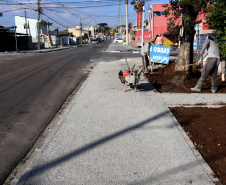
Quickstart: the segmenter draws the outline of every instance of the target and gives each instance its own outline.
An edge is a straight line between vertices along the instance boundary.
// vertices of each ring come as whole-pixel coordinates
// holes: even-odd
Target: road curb
[[[217,178],[215,174],[211,168],[202,156],[201,154],[196,147],[193,142],[189,137],[175,117],[171,111],[170,110],[172,118],[174,122],[174,123],[181,134],[185,141],[189,146],[194,154],[194,155],[196,158],[198,162],[210,178],[211,179],[213,183],[221,183],[219,179]],[[167,106],[169,109],[168,105]]]
[[[12,185],[22,185],[26,183],[26,179],[20,179],[25,175],[27,178],[31,174],[33,169],[36,165],[41,156],[43,151],[47,148],[52,139],[57,132],[61,126],[65,118],[73,107],[74,105],[74,99],[77,99],[81,92],[87,82],[87,81],[92,74],[91,70],[87,77],[84,77],[84,78],[72,92],[65,101],[61,108],[56,114],[55,116],[43,132],[39,137],[34,146],[30,151],[24,158],[25,160],[28,156],[28,160],[22,165],[19,164],[9,176],[5,182],[7,184],[10,180],[9,184]],[[9,178],[13,178],[12,182]],[[67,102],[68,100],[69,98],[69,102]]]

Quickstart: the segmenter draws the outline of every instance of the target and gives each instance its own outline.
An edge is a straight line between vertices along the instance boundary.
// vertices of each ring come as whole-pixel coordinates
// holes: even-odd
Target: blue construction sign
[[[149,55],[151,59],[152,62],[161,63],[168,64],[169,62],[169,60],[171,48],[172,47],[164,46],[151,45],[150,51],[150,55]]]
[[[195,40],[193,43],[193,50],[196,51],[197,51],[197,42]]]

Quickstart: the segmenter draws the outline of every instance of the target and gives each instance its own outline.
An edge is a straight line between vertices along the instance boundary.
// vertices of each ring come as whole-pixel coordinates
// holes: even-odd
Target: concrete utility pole
[[[47,33],[49,36],[49,23],[47,18]]]
[[[28,21],[29,33],[30,37],[31,36],[30,25],[29,26],[29,21]]]
[[[38,45],[37,49],[40,50],[40,27],[39,23],[40,19],[40,0],[38,0],[38,4],[37,2],[38,8],[38,17],[37,24],[38,38]]]
[[[128,45],[128,37],[129,39],[128,35],[129,37],[128,28],[128,0],[126,0],[126,45]]]
[[[27,28],[28,30],[27,26],[29,26],[27,24],[26,11],[25,12],[25,24],[26,34],[28,34]]]
[[[81,46],[82,44],[82,28],[81,17],[80,18],[80,22],[81,34]]]
[[[121,33],[122,21],[121,10],[121,6],[120,9],[120,26],[119,24],[120,28],[119,26],[120,30],[120,35]]]
[[[88,18],[88,43],[89,41],[89,16]]]
[[[143,38],[144,30],[144,7],[143,5],[142,16],[142,39],[141,46],[142,44],[141,48],[143,49],[143,44],[144,46],[143,42]]]
[[[154,7],[152,4],[151,9],[152,13],[151,14],[151,39],[154,39]]]
[[[94,35],[93,39],[95,39],[95,30],[94,23],[94,19],[93,22]]]
[[[18,46],[17,39],[16,28],[18,27],[14,26],[15,30],[15,36],[16,46],[16,50],[18,53]]]

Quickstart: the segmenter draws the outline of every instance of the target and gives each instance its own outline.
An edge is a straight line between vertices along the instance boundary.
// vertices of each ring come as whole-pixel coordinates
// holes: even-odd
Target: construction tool
[[[124,93],[126,90],[126,86],[130,86],[130,88],[134,88],[136,93],[137,89],[137,85],[139,81],[141,72],[143,71],[143,69],[135,70],[134,71],[135,65],[135,63],[131,71],[130,70],[127,60],[126,61],[128,70],[124,69],[126,70],[123,72],[120,70],[119,74],[119,78],[124,85],[123,87]]]
[[[194,64],[189,64],[184,66],[180,66],[184,69],[186,67],[190,66],[194,66],[198,64],[196,63],[192,63]]]
[[[201,57],[201,63],[200,61],[201,66],[200,66],[202,70],[203,68],[203,54]]]
[[[156,66],[155,67],[154,62],[152,62],[150,57],[148,55],[148,58],[150,66],[151,72],[148,73],[151,74],[155,74],[157,73],[153,71]]]

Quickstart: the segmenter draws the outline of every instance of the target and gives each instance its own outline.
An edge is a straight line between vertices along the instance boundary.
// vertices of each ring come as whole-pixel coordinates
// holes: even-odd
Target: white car
[[[95,39],[93,40],[92,41],[93,44],[98,44],[99,42],[99,40]]]
[[[114,40],[114,43],[123,43],[123,39],[122,38],[118,38]]]

